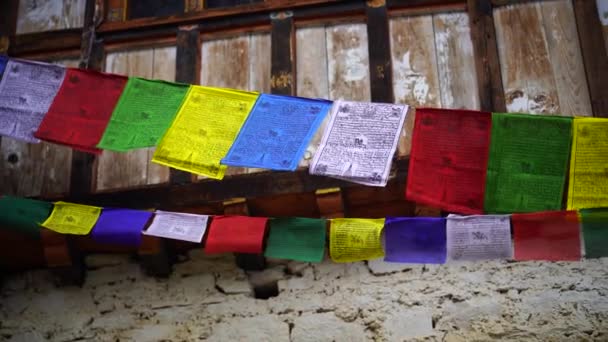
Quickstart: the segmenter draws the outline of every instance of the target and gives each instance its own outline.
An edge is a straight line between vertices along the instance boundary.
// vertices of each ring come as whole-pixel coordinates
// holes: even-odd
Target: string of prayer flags
[[[580,260],[581,256],[581,250],[580,231],[577,211],[553,211],[551,212],[546,212],[523,214],[513,214],[511,217],[514,240],[514,260],[520,261],[527,260],[544,260],[553,261]]]
[[[51,215],[41,225],[46,228],[62,234],[87,235],[89,234],[96,223],[101,213],[102,208],[98,207],[71,203],[63,202],[55,202]]]
[[[9,196],[4,196],[0,198],[0,226],[18,231],[34,237],[40,237],[40,226],[49,216],[53,207],[52,203],[47,202]]]
[[[122,152],[140,148],[155,147],[170,125],[179,109],[188,90],[188,85],[131,77],[128,81],[120,98],[115,107],[108,125],[102,138],[97,147],[103,149]]]
[[[153,236],[177,240],[187,241],[197,243],[201,242],[206,230],[209,216],[156,210],[151,225],[142,233],[145,235]]]
[[[172,124],[163,137],[153,157],[152,162],[215,179],[223,179],[227,166],[220,164],[221,159],[226,155],[245,120],[258,98],[258,93],[226,89],[197,86],[191,86],[185,100]]]
[[[573,124],[573,131],[572,150],[570,160],[570,171],[568,195],[567,210],[575,209],[608,207],[608,119],[604,118],[575,118]]]
[[[385,234],[385,242],[386,256],[383,260],[391,262],[442,264],[446,262],[446,221],[444,218],[400,217],[387,217],[384,230]]]
[[[10,59],[7,64],[4,74],[0,83],[0,135],[7,136],[19,140],[32,143],[39,143],[38,139],[34,136],[34,132],[38,129],[62,83],[64,79],[65,69],[59,66],[49,64]]]
[[[258,254],[263,252],[264,239],[266,235],[266,231],[268,218],[262,217],[234,216],[214,216],[210,226],[208,235],[205,244],[205,253],[210,254],[232,252]]]
[[[510,217],[507,215],[483,215],[467,216],[449,215],[447,218],[446,228],[447,232],[447,250],[448,260],[455,261],[474,261],[498,259],[513,259],[513,249],[510,228]]]
[[[97,222],[90,233],[93,240],[99,243],[132,246],[136,247],[140,245],[142,232],[152,216],[152,212],[136,210],[112,208],[104,208]]]
[[[467,214],[483,214],[485,182],[492,118],[491,113],[474,111],[418,108],[416,112],[406,191],[406,196],[409,200],[450,211]]]
[[[399,138],[408,109],[408,105],[356,102],[338,100],[334,103],[330,120],[320,145],[310,165],[310,174],[315,175],[328,176],[370,186],[386,186],[390,171],[392,160],[396,150]]]
[[[70,146],[75,149],[91,153],[100,154],[101,150],[96,147],[102,137],[111,115],[127,81],[127,77],[84,70],[69,68],[66,73],[65,79],[46,115],[35,134],[40,139]]]
[[[326,235],[326,220],[322,219],[300,218],[276,218],[270,220],[270,229],[266,245],[265,256],[278,259],[286,259],[307,262],[320,262],[324,259]]]
[[[223,165],[290,171],[295,170],[314,134],[322,122],[331,107],[331,101],[277,95],[261,94],[226,156],[222,161]]]
[[[582,226],[585,249],[585,258],[593,258],[608,257],[608,208],[604,208],[602,209],[584,209],[580,210],[580,218]]]
[[[385,219],[367,219],[345,218],[338,218],[330,220],[330,257],[335,262],[352,262],[375,259],[385,256],[381,240]]]
[[[571,139],[572,118],[553,116],[492,113],[492,131],[486,179],[485,200],[485,210],[489,213],[499,213],[530,212],[552,210],[560,210],[562,206],[564,186],[567,173]]]

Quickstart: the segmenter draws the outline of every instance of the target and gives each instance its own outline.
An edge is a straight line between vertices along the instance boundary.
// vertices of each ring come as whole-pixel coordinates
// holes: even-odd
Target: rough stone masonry
[[[157,279],[144,275],[139,266],[127,256],[95,255],[87,257],[88,277],[83,287],[56,287],[46,269],[5,277],[0,292],[0,340],[5,341],[257,341],[477,341],[500,340],[531,341],[608,341],[608,258],[564,263],[520,262],[496,262],[452,264],[439,266],[390,264],[379,261],[344,264],[336,264],[329,261],[319,264],[273,261],[266,271],[246,273],[236,267],[231,255],[208,257],[197,249],[180,261],[169,279]],[[279,294],[267,299],[256,299],[256,288],[276,288]]]

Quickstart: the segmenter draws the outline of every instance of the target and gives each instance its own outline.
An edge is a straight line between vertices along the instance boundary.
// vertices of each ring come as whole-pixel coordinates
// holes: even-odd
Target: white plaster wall
[[[90,256],[87,260],[89,271],[85,286],[56,288],[46,270],[5,277],[0,293],[0,341],[74,341],[78,340],[115,341],[395,341],[407,340],[448,341],[520,340],[527,341],[608,341],[608,258],[574,263],[494,262],[437,266],[386,264],[379,262],[340,264],[325,262],[321,264],[275,263],[266,271],[247,275],[236,267],[231,256],[207,257],[200,251],[191,251],[190,257],[175,266],[175,272],[166,280],[155,279],[144,275],[137,264],[122,256]],[[252,286],[278,280],[280,294],[267,300],[253,299]]]

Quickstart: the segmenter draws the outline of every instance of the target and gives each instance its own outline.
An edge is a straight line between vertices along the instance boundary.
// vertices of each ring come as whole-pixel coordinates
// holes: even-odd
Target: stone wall
[[[392,341],[411,340],[444,341],[498,340],[553,341],[608,340],[608,259],[590,260],[576,263],[498,262],[455,264],[439,266],[390,264],[379,262],[336,264],[329,261],[319,264],[285,263],[273,262],[266,271],[247,274],[237,268],[231,256],[207,257],[200,251],[192,251],[180,261],[170,279],[156,279],[144,275],[137,264],[125,256],[94,255],[87,258],[88,276],[84,287],[55,287],[49,273],[43,270],[5,277],[0,292],[0,340],[33,342],[42,340],[65,341],[93,340],[98,341],[308,341]],[[278,295],[267,299],[256,299],[264,289],[271,289],[278,284]]]

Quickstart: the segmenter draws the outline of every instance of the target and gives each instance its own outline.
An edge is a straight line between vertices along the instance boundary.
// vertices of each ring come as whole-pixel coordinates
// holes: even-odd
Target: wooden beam
[[[11,38],[15,36],[16,29],[17,23],[19,0],[5,0],[0,2],[0,54],[7,54],[11,45],[12,45]]]
[[[588,0],[573,0],[574,10],[582,52],[584,64],[592,107],[593,115],[597,117],[608,117],[608,55],[606,51],[602,25],[598,13],[596,1]]]
[[[271,93],[283,95],[296,95],[296,85],[295,78],[296,74],[295,47],[296,42],[295,35],[294,21],[292,12],[279,12],[271,14]]]
[[[387,6],[384,0],[367,1],[366,7],[368,42],[370,76],[371,98],[372,102],[377,102],[394,103],[390,40]]]
[[[506,105],[501,75],[501,70],[499,61],[496,35],[493,17],[492,6],[489,0],[467,0],[469,18],[471,27],[471,37],[473,46],[478,84],[480,103],[481,110],[502,112],[506,111]]]
[[[199,84],[201,56],[200,53],[200,34],[197,25],[180,27],[177,33],[176,69],[175,82],[191,84]],[[186,184],[192,182],[192,174],[172,168],[170,171],[170,184]]]

